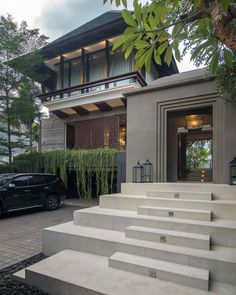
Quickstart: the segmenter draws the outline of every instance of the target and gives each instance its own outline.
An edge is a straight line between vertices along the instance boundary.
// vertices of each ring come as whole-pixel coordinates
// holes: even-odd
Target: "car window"
[[[57,176],[51,175],[47,175],[46,178],[47,183],[51,183],[56,181],[57,180]]]
[[[12,183],[17,187],[19,187],[28,186],[29,178],[29,176],[18,176],[20,177],[16,177],[13,181]]]
[[[8,183],[9,183],[12,178],[13,177],[7,176],[9,177],[2,177],[2,174],[0,177],[0,187],[3,186],[4,186]]]
[[[30,185],[38,185],[45,184],[46,182],[45,176],[43,175],[32,175],[31,177],[30,175],[29,184]]]

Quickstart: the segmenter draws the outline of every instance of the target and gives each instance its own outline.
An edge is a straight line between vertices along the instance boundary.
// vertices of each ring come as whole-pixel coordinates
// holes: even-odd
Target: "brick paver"
[[[2,269],[18,262],[40,253],[42,250],[41,236],[43,228],[66,222],[72,220],[73,216],[73,211],[81,208],[79,207],[64,205],[57,210],[49,212],[37,209],[22,212],[8,214],[0,220],[0,269]]]

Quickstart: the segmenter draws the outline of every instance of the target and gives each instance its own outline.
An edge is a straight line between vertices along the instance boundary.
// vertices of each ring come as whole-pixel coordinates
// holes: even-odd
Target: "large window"
[[[83,81],[83,76],[85,73],[85,82],[92,82],[100,80],[106,78],[106,73],[110,77],[114,77],[120,75],[131,72],[132,70],[132,55],[126,60],[121,50],[117,50],[113,52],[110,47],[109,56],[109,60],[106,60],[106,53],[105,49],[96,52],[86,53],[84,63],[83,63],[81,55],[70,60],[66,59],[64,60],[63,73],[61,73],[61,66],[59,62],[52,67],[56,74],[56,88],[57,90],[61,89],[61,81],[63,84],[63,88],[67,88],[73,86],[80,85]],[[129,80],[114,83],[108,87],[115,87],[128,84]],[[83,69],[83,64],[86,66]],[[63,74],[63,81],[61,80]]]
[[[87,82],[90,82],[100,80],[104,78],[105,78],[105,51],[103,50],[101,51],[89,54],[87,57],[87,75],[86,73],[87,78]]]

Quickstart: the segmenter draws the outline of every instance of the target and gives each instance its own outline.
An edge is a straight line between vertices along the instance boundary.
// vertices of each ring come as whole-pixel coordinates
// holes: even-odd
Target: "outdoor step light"
[[[136,163],[138,164],[133,167],[133,182],[136,183],[148,183],[153,182],[153,165],[147,158],[146,162],[145,162],[141,165],[139,161]]]
[[[133,168],[133,182],[135,183],[139,183],[143,182],[143,170],[144,170],[142,165],[141,165],[139,161],[138,160],[137,165],[136,164]]]
[[[153,164],[147,159],[145,163],[143,163],[143,182],[153,182]]]
[[[234,158],[230,163],[230,184],[232,185],[236,185],[236,157],[234,157]]]

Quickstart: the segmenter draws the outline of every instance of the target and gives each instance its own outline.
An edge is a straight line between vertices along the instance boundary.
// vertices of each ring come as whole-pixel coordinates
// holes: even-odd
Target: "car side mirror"
[[[11,188],[15,188],[15,184],[11,183],[8,185],[8,188],[13,189]]]

